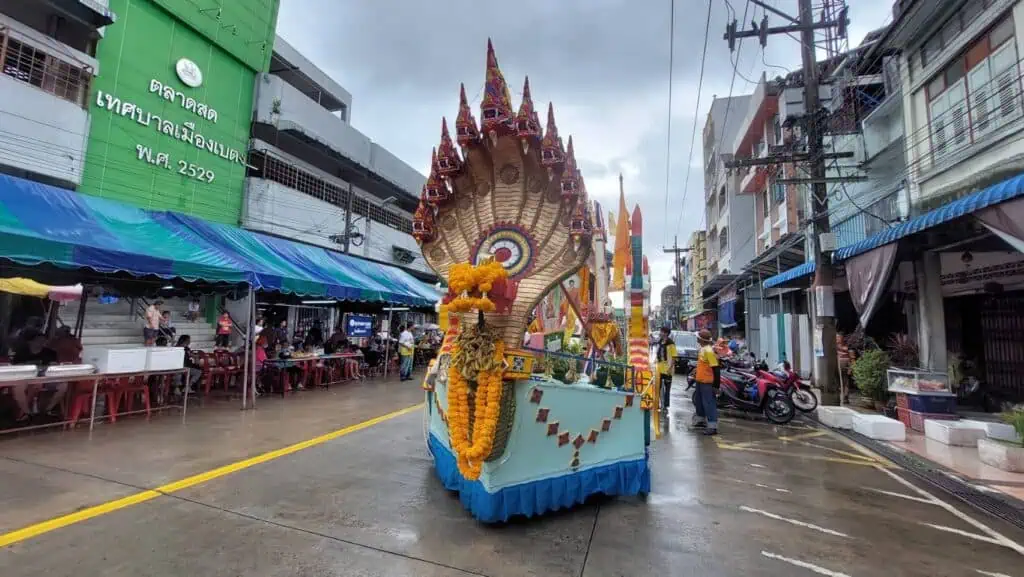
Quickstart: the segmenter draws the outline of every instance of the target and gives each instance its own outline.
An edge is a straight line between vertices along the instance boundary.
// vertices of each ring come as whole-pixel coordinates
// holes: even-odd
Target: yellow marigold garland
[[[496,310],[494,303],[486,296],[493,288],[494,281],[507,278],[508,273],[501,264],[492,259],[477,266],[466,263],[454,264],[449,271],[449,287],[456,296],[448,305],[448,311],[458,313],[476,310],[484,312],[492,312]],[[481,297],[474,297],[468,294],[479,291]]]
[[[473,410],[473,430],[470,436],[469,384],[458,367],[453,364],[449,367],[448,402],[448,417],[450,441],[460,471],[467,480],[476,480],[480,476],[484,459],[491,453],[500,416],[501,406],[504,353],[504,346],[502,340],[497,340],[494,348],[493,363],[497,368],[490,370],[480,370],[477,375],[477,385]]]

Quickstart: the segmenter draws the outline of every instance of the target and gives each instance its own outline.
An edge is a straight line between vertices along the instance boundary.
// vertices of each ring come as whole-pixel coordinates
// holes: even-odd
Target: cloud
[[[623,173],[628,205],[640,204],[645,216],[644,248],[652,267],[654,305],[673,274],[672,257],[661,250],[678,234],[681,244],[704,222],[701,129],[713,96],[747,93],[763,71],[771,78],[800,66],[799,44],[786,36],[772,36],[765,51],[754,41],[748,41],[732,56],[722,38],[731,5],[743,16],[744,2],[714,3],[700,108],[696,111],[700,62],[707,3],[690,0],[676,1],[676,12],[671,157],[666,171],[668,128],[669,2],[614,0],[522,0],[512,3],[448,0],[439,3],[404,0],[283,0],[280,11],[279,34],[353,93],[352,125],[424,173],[428,168],[430,148],[438,142],[442,114],[451,120],[457,111],[459,82],[466,82],[468,96],[478,102],[483,83],[486,40],[490,36],[516,101],[527,73],[538,106],[552,100],[561,134],[572,134],[589,193],[607,209],[617,210],[619,173]],[[851,43],[889,20],[891,0],[857,0],[851,8]],[[746,21],[762,15],[750,3]],[[692,155],[689,142],[697,130]],[[782,21],[771,15],[772,26]]]

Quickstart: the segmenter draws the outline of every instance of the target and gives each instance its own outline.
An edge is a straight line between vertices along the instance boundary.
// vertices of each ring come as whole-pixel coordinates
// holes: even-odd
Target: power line
[[[677,237],[688,192],[688,185],[692,169],[692,165],[699,115],[709,36],[711,18],[713,2],[709,0],[705,29],[697,92],[697,96],[692,129],[690,147],[683,189],[683,193],[679,209],[679,216],[677,220],[676,233]],[[668,177],[666,179],[666,203],[665,212],[667,221],[668,215],[667,199],[668,191]],[[667,169],[667,177],[670,172],[670,163]]]

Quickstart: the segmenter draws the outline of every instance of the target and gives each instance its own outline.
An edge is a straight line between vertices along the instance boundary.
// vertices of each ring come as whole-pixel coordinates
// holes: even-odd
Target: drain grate
[[[1024,503],[1008,496],[990,494],[977,489],[957,477],[955,473],[945,468],[911,454],[901,452],[888,445],[852,431],[830,429],[866,447],[872,451],[896,464],[961,501],[983,511],[1024,531]]]

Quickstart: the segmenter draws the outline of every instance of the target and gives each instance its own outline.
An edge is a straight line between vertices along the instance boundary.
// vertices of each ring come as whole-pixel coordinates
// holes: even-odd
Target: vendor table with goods
[[[278,383],[281,389],[281,396],[292,390],[291,373],[288,369],[297,368],[302,372],[298,382],[311,386],[328,388],[331,384],[341,382],[338,376],[341,372],[344,361],[357,360],[362,360],[363,356],[357,353],[336,353],[334,354],[310,355],[295,355],[288,358],[269,359],[263,362],[265,367],[271,367],[277,370]]]
[[[955,420],[959,418],[956,413],[956,396],[951,389],[948,377],[945,373],[906,369],[890,368],[887,372],[887,392],[896,394],[898,418],[908,427],[919,432],[923,432],[925,419],[940,420]]]

